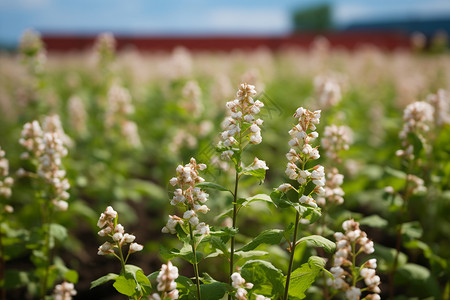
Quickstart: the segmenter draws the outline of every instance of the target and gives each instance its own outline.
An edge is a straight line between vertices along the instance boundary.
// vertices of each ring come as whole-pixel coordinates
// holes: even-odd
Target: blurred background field
[[[345,202],[341,205],[327,208],[327,222],[330,230],[338,232],[343,221],[351,217],[359,221],[370,238],[374,240],[382,284],[382,299],[388,296],[388,274],[394,259],[398,205],[384,191],[388,185],[400,190],[406,170],[395,153],[402,146],[398,135],[403,125],[403,110],[410,103],[429,99],[441,89],[444,105],[436,111],[435,126],[428,137],[432,151],[421,157],[421,168],[412,171],[424,180],[428,192],[411,198],[396,281],[396,299],[450,299],[450,223],[447,215],[450,210],[450,58],[448,51],[449,8],[441,1],[431,1],[437,14],[428,11],[421,22],[412,22],[413,11],[398,18],[392,14],[381,20],[374,15],[374,22],[366,22],[364,9],[352,2],[338,1],[332,5],[313,6],[282,1],[283,6],[290,7],[290,20],[266,25],[261,31],[246,25],[257,17],[240,18],[240,14],[250,15],[251,7],[239,12],[237,6],[217,7],[217,11],[236,13],[243,27],[211,27],[209,32],[203,24],[191,25],[192,31],[182,32],[183,23],[161,28],[144,23],[134,29],[114,27],[105,19],[103,27],[93,22],[95,17],[89,12],[86,28],[78,27],[60,17],[46,23],[39,23],[49,5],[58,11],[62,4],[55,1],[2,1],[0,15],[15,11],[21,16],[34,15],[36,23],[1,17],[0,41],[4,50],[0,55],[0,145],[9,159],[11,174],[26,166],[20,157],[23,150],[18,141],[24,123],[58,114],[68,139],[69,153],[63,161],[71,185],[68,209],[55,218],[69,230],[68,238],[57,246],[65,264],[79,273],[76,299],[112,299],[117,296],[112,285],[89,290],[90,282],[109,272],[118,272],[112,260],[97,255],[97,248],[101,244],[96,225],[99,214],[110,204],[119,212],[121,220],[145,247],[133,260],[148,274],[158,269],[164,260],[160,253],[160,245],[169,248],[176,246],[176,238],[160,233],[172,208],[169,203],[169,183],[178,164],[187,163],[192,156],[209,167],[203,178],[228,187],[232,185],[228,164],[219,159],[215,150],[227,101],[233,100],[239,84],[245,82],[255,85],[260,100],[266,104],[261,113],[264,120],[263,143],[250,149],[251,155],[266,161],[269,167],[265,182],[259,185],[252,179],[242,183],[243,194],[269,193],[285,181],[286,153],[295,110],[299,107],[323,110],[318,132],[321,138],[325,125],[347,125],[353,132],[353,140],[348,151],[342,152],[342,162],[332,161],[322,153],[321,164],[338,167],[344,177]],[[33,265],[26,244],[32,237],[26,229],[39,225],[30,179],[15,176],[11,198],[1,201],[14,207],[14,213],[7,215],[1,229],[7,237],[4,246],[9,299],[31,299],[26,276]],[[257,204],[243,210],[240,222],[243,243],[265,229],[288,226],[288,218],[272,206]],[[227,220],[214,218],[230,206],[232,199],[221,193],[211,191],[209,224],[220,227]],[[214,263],[204,263],[200,268],[226,282],[227,266],[220,260],[212,259]],[[286,254],[281,247],[265,246],[273,253],[266,259],[281,269],[286,269]],[[42,45],[36,33],[29,31],[22,36],[22,53],[16,40],[23,30],[21,26],[42,28]],[[187,277],[193,275],[189,265],[177,261],[181,273]],[[320,293],[312,287],[307,299],[321,299]],[[353,13],[352,23],[344,17],[352,7],[361,14]],[[324,95],[324,84],[334,85],[335,89]],[[270,5],[263,2],[255,14],[264,12]],[[299,263],[309,250],[304,249],[297,257]],[[279,18],[275,10],[268,20]],[[130,17],[137,8],[130,4]],[[113,33],[98,35],[104,29]],[[147,35],[146,26],[154,31]]]

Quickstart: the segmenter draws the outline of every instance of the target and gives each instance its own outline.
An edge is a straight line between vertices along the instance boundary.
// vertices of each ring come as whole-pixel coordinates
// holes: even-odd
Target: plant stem
[[[5,263],[3,246],[2,239],[2,232],[0,227],[0,280],[2,283],[5,277],[4,271],[5,273]],[[2,287],[0,291],[1,291],[1,293],[0,295],[2,300],[6,300],[6,289]],[[0,223],[1,225],[1,221]]]
[[[239,175],[237,170],[236,169],[235,183],[235,187],[233,197],[233,209],[232,228],[234,229],[236,228],[237,212],[237,199],[238,187]],[[229,278],[229,282],[231,285],[231,275],[233,274],[234,268],[234,258],[235,238],[234,234],[231,238],[230,255],[230,259]],[[229,295],[227,299],[231,299],[231,295]]]
[[[45,266],[45,270],[41,285],[41,299],[44,300],[46,295],[47,288],[47,284],[52,257],[51,256],[50,242],[51,236],[51,207],[47,205],[46,204],[43,213],[43,226],[45,230],[45,237],[43,249],[44,251],[44,255],[46,258]]]
[[[295,248],[296,248],[296,243],[298,227],[299,222],[300,218],[300,214],[297,210],[296,216],[296,220],[295,223],[293,240],[289,247],[291,252],[290,257],[289,265],[286,279],[286,283],[284,297],[283,299],[286,300],[288,299],[288,294],[290,279],[293,264]]]
[[[194,264],[193,264],[195,276],[196,276],[196,284],[198,296],[198,299],[201,300],[200,284],[198,268],[198,264],[196,252],[196,247],[193,233],[192,226],[189,222],[190,239],[191,237],[192,248],[194,259]]]

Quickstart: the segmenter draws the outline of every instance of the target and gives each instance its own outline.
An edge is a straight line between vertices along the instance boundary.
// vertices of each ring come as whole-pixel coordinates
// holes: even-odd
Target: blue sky
[[[266,34],[287,34],[291,28],[290,16],[294,9],[325,2],[333,4],[333,18],[338,25],[345,25],[353,21],[373,19],[380,20],[388,18],[424,18],[436,16],[450,16],[450,0],[293,0],[225,0],[177,0],[30,0],[0,0],[0,42],[13,44],[17,42],[24,29],[33,28],[43,32],[74,33],[96,33],[104,31],[111,31],[116,33],[137,34]]]

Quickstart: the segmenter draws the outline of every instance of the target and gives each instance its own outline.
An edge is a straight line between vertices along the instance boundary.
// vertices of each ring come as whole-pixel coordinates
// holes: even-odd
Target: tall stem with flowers
[[[206,214],[210,209],[204,204],[207,200],[209,195],[198,187],[196,185],[205,181],[199,176],[199,172],[207,168],[206,164],[198,164],[194,158],[191,158],[190,162],[184,166],[180,165],[176,168],[177,176],[170,179],[170,184],[175,187],[174,195],[170,203],[174,206],[182,206],[185,210],[182,218],[175,215],[169,215],[169,220],[162,230],[163,233],[177,234],[177,225],[179,225],[183,232],[189,234],[189,242],[191,245],[193,255],[193,259],[191,262],[193,266],[196,280],[196,285],[198,298],[201,299],[200,280],[198,266],[197,247],[201,239],[210,233],[209,227],[205,222],[199,222],[198,213]]]
[[[251,175],[255,176],[261,180],[265,178],[265,172],[268,168],[264,161],[255,158],[253,162],[247,167],[243,166],[242,156],[247,147],[252,144],[260,144],[262,139],[260,126],[263,124],[263,120],[255,117],[264,105],[261,101],[252,99],[257,93],[254,86],[243,82],[239,87],[235,100],[227,102],[226,106],[229,111],[229,115],[222,123],[224,130],[221,134],[221,140],[218,145],[218,149],[221,153],[222,158],[230,161],[234,164],[235,176],[234,189],[232,193],[233,197],[232,228],[234,232],[237,228],[237,217],[240,206],[238,202],[239,179],[244,175]],[[231,276],[234,272],[235,235],[231,235],[230,247],[229,274],[231,281]]]
[[[290,190],[294,190],[296,194],[293,202],[289,201],[285,203],[295,208],[296,212],[294,227],[294,232],[292,241],[288,240],[290,256],[284,294],[284,300],[288,299],[290,281],[293,265],[298,232],[299,226],[301,219],[306,223],[316,220],[320,215],[320,211],[315,200],[311,197],[314,194],[322,195],[324,191],[325,179],[324,169],[321,165],[307,166],[309,161],[316,160],[320,157],[318,147],[312,147],[311,145],[318,136],[315,125],[319,124],[320,116],[320,110],[312,112],[300,106],[293,116],[298,119],[298,123],[289,132],[291,139],[289,142],[290,149],[286,156],[288,160],[286,171],[286,175],[292,180],[297,181],[298,189],[288,183],[281,184],[276,191],[277,195],[272,194],[275,203],[283,207],[280,195],[282,193],[286,195]],[[309,186],[310,181],[315,185],[313,187]]]
[[[38,230],[42,235],[42,239],[43,243],[39,246],[42,251],[42,256],[36,259],[37,263],[42,270],[43,275],[39,276],[41,281],[40,288],[40,293],[41,299],[45,298],[49,284],[50,271],[53,261],[53,242],[56,237],[52,233],[52,227],[59,226],[53,223],[55,211],[67,211],[69,194],[67,191],[70,185],[66,177],[66,173],[62,165],[62,158],[68,153],[64,139],[66,137],[62,129],[59,117],[55,115],[45,118],[43,130],[37,120],[30,123],[26,123],[22,131],[22,136],[19,142],[27,150],[20,156],[24,159],[29,159],[36,164],[36,169],[27,171],[22,169],[18,171],[20,175],[28,176],[35,179],[38,200],[41,211],[41,217],[42,231]]]

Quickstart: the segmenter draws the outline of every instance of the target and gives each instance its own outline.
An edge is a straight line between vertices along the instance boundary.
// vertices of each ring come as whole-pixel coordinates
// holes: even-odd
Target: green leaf
[[[200,291],[202,300],[215,300],[222,299],[225,294],[229,289],[229,285],[226,284],[221,282],[212,282],[214,283],[206,284],[202,284],[200,287]]]
[[[232,191],[218,184],[211,182],[204,182],[196,184],[197,187],[201,187],[213,189],[221,191],[226,191],[231,193],[232,194],[233,194]]]
[[[182,258],[183,259],[192,264],[194,263],[194,256],[193,254],[191,245],[188,243],[184,243],[183,247],[180,249],[176,249],[174,248],[170,250],[167,249],[161,245],[160,248],[160,253],[163,258],[167,260],[171,260],[176,257]],[[201,252],[197,251],[197,260],[198,262],[202,260],[204,256],[205,255]]]
[[[183,276],[177,276],[179,277],[175,280],[177,283],[177,287],[178,289],[183,287],[187,289],[188,289],[193,286],[194,286],[194,284],[190,278]],[[160,272],[156,272],[158,276],[159,273]],[[155,278],[156,280],[156,275]]]
[[[310,236],[304,237],[300,239],[297,243],[305,242],[316,247],[318,247],[322,248],[328,252],[331,253],[335,251],[336,244],[333,242],[321,236],[317,235],[312,235]]]
[[[410,144],[413,145],[413,153],[415,157],[418,157],[420,154],[423,148],[423,144],[421,140],[418,136],[418,135],[412,132],[410,132],[409,134],[408,132],[407,139],[408,139]]]
[[[243,198],[238,199],[237,203],[243,206],[246,206],[251,203],[257,201],[261,201],[268,202],[272,203],[272,199],[268,195],[264,194],[258,194],[256,195],[251,197]]]
[[[257,292],[267,294],[277,295],[282,296],[284,289],[284,281],[282,272],[270,263],[265,261],[259,260],[250,260],[245,263],[242,267],[241,272],[242,277],[248,282],[254,283],[254,291]],[[277,297],[273,297],[274,300]]]
[[[418,239],[422,236],[423,232],[423,230],[420,223],[416,221],[412,222],[404,223],[400,226],[402,226],[402,233],[406,238],[406,240],[411,240]]]
[[[266,244],[273,245],[280,244],[283,238],[283,234],[284,232],[283,230],[275,229],[272,229],[264,231],[248,243],[241,248],[236,251],[249,251],[254,249],[260,245],[262,244]]]
[[[292,206],[292,204],[288,199],[287,195],[286,194],[281,192],[282,191],[274,190],[270,195],[270,197],[275,206],[279,208],[286,208]]]
[[[211,236],[207,239],[204,240],[207,241],[209,240],[210,244],[215,248],[221,250],[226,257],[229,257],[229,253],[228,248],[224,241],[220,238],[215,236]]]
[[[362,218],[359,222],[360,225],[366,225],[375,228],[384,228],[388,225],[388,221],[384,219],[377,215],[373,215]]]
[[[312,286],[316,278],[325,265],[325,261],[319,257],[314,257],[300,267],[293,271],[291,275],[290,283],[289,288],[289,295],[296,298],[302,299],[306,297],[305,292],[308,288]]]
[[[264,182],[265,179],[266,169],[261,168],[259,169],[246,169],[248,168],[244,169],[240,175],[247,175],[252,176],[258,179],[261,183]]]
[[[387,272],[392,269],[396,254],[396,249],[386,247],[379,244],[374,244],[378,267],[377,269],[381,272]],[[398,266],[400,266],[404,265],[407,261],[407,255],[404,253],[400,252],[398,258],[398,263],[397,261]]]
[[[78,282],[78,275],[77,271],[73,270],[69,270],[64,274],[64,278],[68,281],[75,284]]]
[[[23,271],[11,270],[6,269],[5,272],[5,278],[3,284],[4,285],[0,285],[6,289],[15,289],[30,284],[32,280],[32,275],[27,272]]]
[[[53,223],[51,224],[50,225],[50,230],[51,236],[61,242],[62,241],[66,239],[68,235],[67,233],[67,229],[63,226],[59,224]]]
[[[261,256],[268,255],[269,253],[265,251],[260,251],[255,250],[251,251],[245,251],[247,252],[241,251],[236,251],[234,255],[238,257],[238,260],[243,258],[247,258],[257,256]]]
[[[443,258],[435,254],[431,248],[425,243],[421,241],[417,240],[413,240],[405,243],[405,247],[411,249],[421,249],[424,253],[425,257],[431,262],[429,263],[437,263],[441,269],[446,269],[448,264],[447,262],[448,261]]]
[[[142,270],[138,270],[135,274],[135,278],[141,291],[143,295],[149,295],[152,291],[152,289],[151,284],[149,280],[145,275]]]
[[[137,287],[136,280],[128,273],[124,273],[126,274],[122,274],[117,277],[116,276],[115,282],[113,285],[116,290],[120,293],[128,296],[132,296],[135,292]]]
[[[326,262],[326,261],[324,258],[316,256],[310,256],[308,260],[308,263],[312,266],[318,267],[319,268],[327,274],[330,278],[330,279],[334,279],[334,276],[325,268]]]
[[[401,266],[397,269],[398,275],[406,279],[407,279],[407,281],[411,280],[412,281],[425,281],[431,276],[430,272],[427,268],[420,265],[415,264],[411,263],[407,263],[402,266]]]
[[[91,284],[90,289],[94,288],[107,282],[113,280],[119,276],[118,274],[110,273],[106,275],[101,277],[96,280],[92,281]]]
[[[384,170],[386,173],[394,177],[402,179],[406,179],[407,176],[406,173],[400,170],[397,170],[390,167],[385,167]]]

